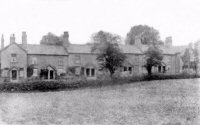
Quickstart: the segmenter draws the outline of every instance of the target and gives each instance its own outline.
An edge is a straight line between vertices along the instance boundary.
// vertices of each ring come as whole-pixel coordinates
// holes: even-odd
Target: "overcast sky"
[[[132,26],[140,24],[145,24],[151,26],[160,31],[161,39],[164,40],[166,36],[173,36],[173,45],[184,45],[197,40],[200,39],[200,0],[130,0],[0,0],[0,34],[4,34],[6,44],[8,44],[9,37],[11,33],[16,33],[16,42],[21,43],[21,32],[26,30],[28,37],[28,43],[39,44],[41,37],[49,32],[51,32],[57,35],[61,35],[65,31],[69,31],[70,43],[80,43],[80,44],[88,42],[92,33],[102,30],[118,34],[124,38]]]

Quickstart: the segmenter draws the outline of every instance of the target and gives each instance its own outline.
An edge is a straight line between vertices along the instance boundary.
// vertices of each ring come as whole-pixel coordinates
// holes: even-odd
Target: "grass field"
[[[146,125],[196,125],[200,124],[200,99],[199,101],[200,93],[200,79],[190,79],[186,80],[174,80],[154,81],[120,85],[92,89],[88,88],[70,91],[28,93],[0,93],[0,125],[67,125],[71,124],[78,125]]]

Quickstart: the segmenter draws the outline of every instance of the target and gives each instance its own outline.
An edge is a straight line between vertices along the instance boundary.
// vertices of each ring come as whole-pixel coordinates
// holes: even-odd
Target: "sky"
[[[123,38],[125,38],[131,27],[139,24],[152,26],[159,31],[162,40],[165,40],[165,37],[172,36],[173,41],[173,45],[187,45],[188,43],[196,41],[200,39],[200,0],[0,0],[0,34],[4,34],[5,44],[9,43],[10,34],[15,34],[17,43],[21,43],[21,37],[22,31],[27,31],[28,43],[33,44],[39,44],[41,38],[49,32],[51,32],[59,36],[65,31],[69,31],[69,39],[71,43],[78,44],[83,44],[89,42],[92,34],[101,30],[120,35]]]

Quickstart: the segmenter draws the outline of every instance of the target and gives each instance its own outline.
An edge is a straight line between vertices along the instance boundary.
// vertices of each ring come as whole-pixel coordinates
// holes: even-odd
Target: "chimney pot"
[[[25,50],[27,47],[27,36],[26,32],[23,31],[22,34],[22,45]]]
[[[69,42],[69,33],[66,31],[65,30],[63,37],[63,45],[64,47],[68,47],[70,43]]]
[[[170,36],[168,37],[166,37],[165,42],[165,46],[168,47],[172,47],[172,37]]]
[[[10,39],[10,44],[11,44],[15,42],[15,35],[13,34],[11,34]]]

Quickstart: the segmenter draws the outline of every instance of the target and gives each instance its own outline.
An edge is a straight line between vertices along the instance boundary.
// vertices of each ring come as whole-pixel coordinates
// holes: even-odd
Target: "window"
[[[166,70],[166,66],[163,66],[163,71],[165,74]]]
[[[62,68],[58,68],[57,72],[58,70],[57,74],[58,72],[58,75],[62,75],[60,74],[64,73],[64,69]]]
[[[90,69],[88,67],[86,70],[86,76],[90,76]]]
[[[75,62],[76,64],[80,64],[80,55],[75,55]]]
[[[124,67],[124,71],[127,71],[127,67]]]
[[[37,59],[38,58],[34,57],[32,59],[32,64],[36,65],[37,63]]]
[[[38,69],[33,69],[33,76],[37,76],[38,74]]]
[[[128,67],[129,74],[132,74],[132,67]]]
[[[158,72],[161,72],[161,66],[158,66]]]
[[[16,53],[12,53],[11,56],[11,62],[17,62],[17,54]]]
[[[86,76],[89,77],[95,77],[95,68],[86,68]]]
[[[63,66],[64,64],[63,59],[59,59],[58,62],[58,66]]]
[[[21,69],[19,75],[19,77],[23,77],[24,76],[24,72],[23,69]]]
[[[76,67],[75,69],[75,73],[76,75],[80,75],[81,69],[80,67]]]
[[[95,68],[91,69],[91,76],[94,77],[95,75],[95,69],[93,69]]]
[[[3,77],[7,77],[8,75],[8,70],[6,69],[4,70],[3,71]]]

